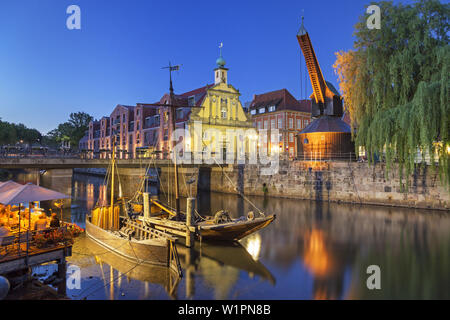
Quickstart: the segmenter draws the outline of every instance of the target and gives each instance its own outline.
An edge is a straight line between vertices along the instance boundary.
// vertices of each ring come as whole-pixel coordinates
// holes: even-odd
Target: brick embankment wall
[[[408,191],[402,190],[397,168],[391,168],[388,177],[385,173],[385,164],[379,164],[372,166],[366,163],[342,162],[315,163],[306,161],[293,161],[289,162],[280,162],[279,173],[272,175],[264,176],[260,174],[261,167],[257,165],[233,166],[229,165],[222,168],[199,168],[198,189],[229,193],[236,193],[239,189],[247,195],[264,195],[262,184],[266,183],[269,196],[302,199],[397,206],[446,210],[450,210],[450,191],[440,183],[439,176],[428,167],[421,169],[408,177],[410,183]],[[402,184],[407,184],[404,177]]]

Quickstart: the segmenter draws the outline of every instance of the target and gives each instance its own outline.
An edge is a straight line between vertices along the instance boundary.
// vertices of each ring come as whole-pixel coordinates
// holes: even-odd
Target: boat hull
[[[215,224],[210,221],[201,222],[190,227],[193,230],[197,230],[200,236],[202,241],[206,240],[211,242],[218,241],[225,241],[229,242],[233,241],[237,241],[267,226],[275,220],[275,214],[270,216],[256,218],[252,220],[248,220],[219,224]],[[186,226],[185,222],[179,221],[175,221],[162,218],[156,218],[152,217],[145,220],[151,227],[166,232],[179,236],[185,237],[186,233]]]
[[[111,232],[98,227],[93,224],[86,218],[86,235],[100,245],[123,257],[141,264],[156,265],[170,267],[169,263],[170,249],[169,241],[164,239],[151,239],[142,241],[138,241],[133,239],[129,240],[114,234]]]
[[[202,224],[198,225],[202,240],[219,241],[236,241],[241,239],[257,231],[266,227],[275,220],[275,214],[267,217],[256,218],[252,220],[243,221],[235,223],[213,224],[214,225]]]

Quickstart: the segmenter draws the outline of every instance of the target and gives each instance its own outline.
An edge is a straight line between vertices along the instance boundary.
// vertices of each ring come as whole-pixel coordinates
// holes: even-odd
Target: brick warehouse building
[[[280,153],[289,156],[289,158],[295,158],[298,152],[297,147],[297,134],[311,122],[311,100],[297,100],[285,89],[280,90],[274,91],[258,95],[255,95],[249,107],[249,111],[254,125],[257,129],[265,129],[269,130],[267,142],[261,147],[266,150],[272,150],[277,146],[272,146],[270,142],[270,129],[279,129],[279,149]]]

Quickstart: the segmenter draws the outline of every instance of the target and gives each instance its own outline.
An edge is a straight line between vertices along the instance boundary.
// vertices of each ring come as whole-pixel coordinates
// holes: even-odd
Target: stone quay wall
[[[442,185],[437,172],[432,172],[431,167],[426,167],[409,176],[409,187],[407,191],[402,186],[406,186],[406,178],[400,183],[398,168],[392,167],[387,177],[385,171],[385,164],[379,163],[375,165],[364,163],[338,161],[334,162],[282,161],[277,174],[264,176],[260,174],[261,165],[230,165],[222,167],[199,167],[198,190],[234,193],[242,192],[246,195],[264,195],[263,184],[266,183],[268,196],[289,198],[339,202],[383,205],[445,210],[450,210],[450,194],[449,189]]]

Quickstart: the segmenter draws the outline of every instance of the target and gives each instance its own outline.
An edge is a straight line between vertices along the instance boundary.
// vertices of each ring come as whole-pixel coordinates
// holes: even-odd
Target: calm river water
[[[77,299],[323,299],[450,299],[450,214],[446,212],[372,206],[365,206],[270,198],[249,197],[254,204],[268,213],[274,213],[278,216],[273,224],[233,246],[213,246],[197,243],[195,253],[188,255],[182,245],[179,250],[184,277],[178,281],[170,277],[166,269],[142,269],[107,252],[83,235],[75,240],[72,257],[68,257],[68,266],[75,265],[81,269],[81,289],[67,289],[68,298]],[[76,223],[84,228],[85,213],[92,208],[102,193],[103,177],[74,174],[72,181],[72,208],[65,211],[65,219]],[[236,195],[208,193],[198,196],[198,209],[202,215],[225,208],[236,216],[251,210],[251,206]],[[368,290],[366,283],[368,277],[367,268],[371,265],[379,265],[381,273],[381,290]],[[56,265],[43,265],[33,271],[41,276],[51,274],[55,269]]]

